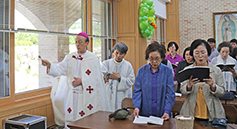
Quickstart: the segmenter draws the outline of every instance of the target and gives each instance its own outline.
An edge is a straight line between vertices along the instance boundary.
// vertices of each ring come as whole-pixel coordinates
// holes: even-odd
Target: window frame
[[[165,35],[165,24],[166,20],[158,16],[156,16],[155,20],[157,27],[154,32],[154,34],[153,34],[151,39],[147,39],[147,45],[148,45],[153,41],[157,41],[157,42],[162,44],[166,46],[165,42],[166,44],[165,38],[166,40]],[[162,22],[162,27],[161,25]]]
[[[9,67],[9,71],[10,77],[9,75],[10,81],[9,79],[10,85],[10,96],[0,98],[0,103],[1,103],[0,107],[5,105],[8,104],[13,104],[21,102],[25,102],[34,101],[36,97],[37,98],[41,98],[48,97],[50,96],[51,88],[52,87],[49,87],[33,90],[28,91],[19,93],[15,93],[15,83],[14,85],[15,79],[15,60],[14,62],[15,56],[15,34],[16,30],[14,30],[14,21],[15,11],[14,13],[15,7],[15,0],[9,0],[9,10],[10,19],[9,17],[10,22],[9,29],[4,30],[0,30],[0,31],[4,32],[9,33],[10,38],[9,39],[9,58],[10,62]],[[83,19],[83,23],[87,23],[88,24],[83,24],[82,28],[85,30],[83,31],[89,34],[87,35],[92,35],[92,0],[83,0],[83,6],[84,14],[82,15]],[[90,40],[91,42],[88,47],[88,51],[93,51],[93,45],[92,38],[94,38],[90,36]],[[111,9],[113,12],[114,1],[112,0],[100,0],[111,3]],[[111,41],[112,39],[112,44],[113,46],[116,42],[117,38],[112,36]],[[114,26],[114,15],[112,12],[112,26]],[[114,34],[115,36],[118,34]]]

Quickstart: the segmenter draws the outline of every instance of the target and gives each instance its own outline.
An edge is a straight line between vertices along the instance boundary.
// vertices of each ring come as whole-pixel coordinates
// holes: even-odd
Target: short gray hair
[[[127,45],[121,42],[120,43],[116,43],[113,48],[112,51],[113,54],[114,50],[117,50],[122,53],[126,53],[128,50],[128,49]]]

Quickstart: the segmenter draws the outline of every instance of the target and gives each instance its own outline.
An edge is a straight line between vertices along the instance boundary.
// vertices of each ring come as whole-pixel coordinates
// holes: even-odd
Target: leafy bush
[[[19,71],[19,66],[15,66],[15,70],[18,71]]]
[[[17,40],[19,41],[15,41],[15,45],[18,46],[23,46],[21,45],[26,46],[32,46],[33,44],[33,42],[29,41],[25,41],[19,40],[21,41]]]
[[[32,33],[27,33],[19,32],[15,34],[15,45],[19,46],[22,45],[27,45],[31,46],[33,44],[38,44],[38,34]]]
[[[30,74],[31,72],[31,70],[30,69],[26,69],[27,74]]]

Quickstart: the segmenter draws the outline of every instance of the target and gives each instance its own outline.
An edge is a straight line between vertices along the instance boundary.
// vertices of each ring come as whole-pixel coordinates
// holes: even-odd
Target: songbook
[[[197,67],[187,68],[186,69],[179,71],[179,72],[177,76],[179,77],[181,83],[182,82],[186,80],[189,80],[192,75],[194,77],[192,77],[193,79],[198,78],[199,81],[200,79],[200,82],[204,82],[203,79],[209,79],[210,69],[208,67],[196,66]]]
[[[228,71],[228,68],[234,68],[235,64],[219,64],[215,66],[219,67],[221,70],[225,71]]]
[[[163,125],[164,119],[159,118],[161,117],[149,116],[150,117],[139,116],[139,118],[135,117],[134,121],[132,122],[135,124],[150,124]]]
[[[175,96],[177,97],[181,97],[183,95],[180,93],[176,93],[175,91]]]
[[[173,69],[174,68],[177,68],[177,65],[176,64],[172,64]]]

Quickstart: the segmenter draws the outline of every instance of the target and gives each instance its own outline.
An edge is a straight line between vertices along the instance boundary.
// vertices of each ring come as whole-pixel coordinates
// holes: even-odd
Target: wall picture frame
[[[237,39],[237,11],[235,12],[221,12],[213,13],[213,22],[214,32],[214,36],[216,40],[216,46],[217,48],[218,44],[224,41],[229,41],[234,38]]]

